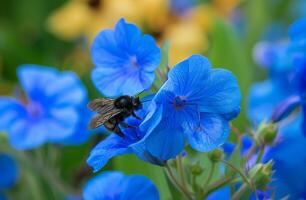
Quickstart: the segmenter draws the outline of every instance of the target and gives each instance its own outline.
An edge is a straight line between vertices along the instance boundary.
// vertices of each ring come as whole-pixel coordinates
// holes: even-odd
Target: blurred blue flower
[[[106,96],[134,95],[150,87],[155,79],[154,71],[160,62],[161,55],[160,50],[155,41],[150,35],[142,35],[142,34],[138,27],[133,24],[126,23],[124,19],[120,19],[116,25],[115,30],[104,30],[98,34],[93,43],[91,53],[93,62],[95,66],[92,72],[92,80],[97,89]]]
[[[214,192],[209,195],[206,199],[207,200],[230,200],[231,198],[231,193],[230,188],[229,186],[225,186]],[[257,198],[253,193],[249,198],[249,200],[263,200],[270,199],[268,194],[265,193],[259,190],[257,190]]]
[[[173,13],[178,16],[182,16],[186,14],[194,5],[195,7],[196,1],[194,0],[170,0],[170,8]]]
[[[292,68],[291,64],[290,66],[290,61],[286,55],[288,52],[288,44],[284,42],[269,42],[265,41],[267,42],[260,42],[255,46],[254,51],[254,56],[253,54],[254,59],[259,66],[266,68],[270,70],[270,74],[272,77],[275,73],[278,74],[282,72],[286,72]]]
[[[4,189],[7,189],[13,187],[16,183],[19,177],[19,169],[18,169],[16,161],[9,155],[8,154],[0,153],[0,191]]]
[[[151,108],[143,123],[141,125],[141,130],[144,130],[148,133],[144,139],[149,152],[154,156],[166,160],[174,157],[181,152],[184,146],[184,140],[187,139],[191,147],[199,151],[209,151],[223,144],[227,139],[229,132],[229,127],[228,122],[232,119],[237,116],[240,110],[240,101],[241,97],[237,82],[233,74],[228,71],[221,69],[212,69],[208,59],[199,55],[194,55],[189,58],[176,65],[168,74],[168,79],[153,99]]]
[[[255,121],[259,122],[263,120],[270,120],[277,122],[288,116],[296,107],[300,106],[304,114],[296,114],[296,118],[293,122],[288,119],[286,122],[279,124],[279,130],[278,137],[275,145],[268,149],[264,156],[264,161],[266,162],[273,158],[274,164],[272,169],[276,171],[273,176],[274,181],[271,183],[271,187],[276,191],[275,195],[276,200],[289,194],[289,199],[305,199],[306,178],[305,173],[306,158],[304,154],[306,147],[306,140],[302,133],[306,133],[305,124],[306,126],[305,118],[303,123],[303,115],[305,116],[305,89],[306,83],[305,79],[306,73],[306,39],[306,34],[304,30],[306,29],[306,19],[296,21],[290,28],[289,33],[291,40],[287,45],[287,53],[282,57],[272,57],[269,59],[281,59],[273,62],[281,62],[285,59],[289,64],[288,70],[282,71],[277,71],[281,69],[274,66],[270,70],[270,79],[262,83],[256,84],[251,88],[249,102],[249,116],[253,122]]]
[[[253,143],[252,139],[247,135],[242,135],[239,140],[240,144],[241,142],[240,152],[241,156],[245,156],[246,155],[248,151],[251,147]],[[231,156],[231,155],[234,151],[237,146],[236,144],[231,142],[228,142],[224,144],[223,143],[222,148],[226,156],[227,157]]]
[[[297,106],[302,106],[302,110],[306,110],[305,106],[306,86],[306,38],[305,30],[306,28],[306,19],[301,19],[293,23],[289,30],[291,41],[288,43],[280,46],[276,44],[262,45],[258,47],[255,53],[258,63],[269,67],[270,79],[262,83],[254,84],[250,90],[249,101],[249,111],[248,113],[253,122],[257,123],[263,120],[271,120],[275,122],[279,121],[288,116]],[[303,125],[306,133],[306,119]]]
[[[268,149],[263,158],[263,162],[267,162],[271,159],[273,159],[273,168],[274,172],[273,176],[273,180],[270,186],[275,192],[275,199],[280,199],[285,196],[289,195],[289,199],[295,200],[296,199],[306,199],[306,176],[305,172],[306,166],[306,139],[303,135],[301,131],[301,117],[299,117],[288,125],[282,128],[281,127],[277,144]]]
[[[115,134],[112,134],[102,141],[92,150],[88,159],[87,158],[87,163],[96,171],[100,170],[111,158],[119,155],[128,154],[132,154],[132,153],[136,154],[138,158],[150,163],[158,165],[163,165],[164,161],[158,158],[153,156],[146,150],[145,146],[141,140],[143,139],[146,133],[140,130],[138,127],[142,121],[130,116],[126,121],[130,125],[137,127],[138,128],[122,128],[123,134],[124,132],[124,137],[121,137]],[[144,109],[137,111],[137,115],[144,118],[146,113],[146,106],[144,106]]]
[[[224,187],[223,187],[207,196],[206,200],[230,200],[231,198],[231,194],[230,187],[226,186]]]
[[[17,71],[20,82],[27,97],[18,99],[7,97],[0,97],[0,130],[5,130],[8,134],[11,145],[18,149],[30,149],[38,147],[46,142],[59,143],[75,143],[75,136],[80,134],[87,135],[87,131],[82,127],[82,123],[88,123],[90,117],[85,117],[81,119],[87,102],[87,93],[85,88],[79,78],[73,72],[60,72],[54,68],[44,67],[33,65],[25,65],[19,67]]]
[[[104,172],[95,177],[88,181],[83,190],[83,195],[85,200],[131,200],[129,199],[138,200],[159,200],[159,193],[155,185],[147,178],[143,176],[139,175],[135,175],[125,176],[123,173],[115,171],[107,171],[109,172]]]
[[[279,104],[287,98],[293,94],[292,89],[289,82],[282,79],[281,80],[271,79],[263,82],[253,84],[250,89],[249,93],[248,102],[248,116],[254,124],[258,124],[263,121],[267,121],[271,119],[274,111]]]
[[[2,195],[0,191],[0,200],[8,200],[6,196],[3,194]]]

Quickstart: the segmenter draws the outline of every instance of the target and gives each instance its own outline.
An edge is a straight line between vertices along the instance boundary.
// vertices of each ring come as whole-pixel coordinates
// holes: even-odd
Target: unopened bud
[[[208,156],[211,161],[215,163],[220,161],[221,160],[223,155],[223,151],[220,149],[216,149],[208,153]]]
[[[201,175],[203,171],[204,170],[198,162],[194,164],[193,164],[190,169],[191,173],[196,176],[199,175]]]
[[[264,190],[269,183],[271,182],[272,172],[272,168],[273,164],[272,161],[269,161],[269,162],[265,164],[261,164],[261,163],[256,165],[251,169],[250,174],[257,189],[258,188],[260,190]]]
[[[277,135],[277,128],[275,124],[271,123],[262,123],[259,128],[258,131],[264,143],[269,145],[273,143]]]

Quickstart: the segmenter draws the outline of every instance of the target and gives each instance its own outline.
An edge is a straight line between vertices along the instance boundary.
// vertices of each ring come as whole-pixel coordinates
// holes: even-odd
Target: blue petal
[[[259,42],[261,43],[257,44],[254,50],[254,58],[255,60],[260,66],[268,68],[275,73],[283,72],[287,72],[292,68],[290,56],[288,56],[288,44],[286,43],[277,43],[263,42]]]
[[[0,191],[0,200],[8,200],[8,198],[4,195],[6,194],[2,194]]]
[[[131,176],[127,176],[124,181],[123,185],[126,185],[126,188],[121,195],[120,199],[124,199],[129,200],[127,199],[140,200],[159,200],[159,193],[155,185],[147,178],[143,176],[137,175],[133,175]]]
[[[271,118],[272,122],[278,122],[286,117],[292,113],[294,109],[295,109],[301,104],[301,100],[299,96],[290,96],[278,105],[276,107],[274,110]]]
[[[204,152],[210,151],[220,146],[225,143],[229,134],[229,128],[228,121],[223,118],[222,116],[215,114],[202,113],[201,116],[201,125],[197,124],[192,128],[185,128],[184,131],[186,137],[191,147],[199,151]]]
[[[23,150],[28,149],[36,148],[46,142],[60,142],[73,134],[77,125],[79,121],[79,117],[73,109],[67,108],[63,108],[60,110],[52,110],[52,115],[55,117],[48,118],[32,121],[31,119],[27,118],[17,121],[11,128],[9,134],[9,140],[12,146],[13,146],[17,149]]]
[[[57,72],[55,68],[48,67],[42,68],[37,65],[29,64],[27,65],[23,65],[19,66],[17,70],[17,74],[19,78],[20,84],[22,85],[23,89],[26,93],[32,100],[36,100],[38,98],[37,91],[43,92],[44,88],[46,87],[53,82],[56,78]]]
[[[290,95],[290,92],[286,90],[289,87],[284,87],[280,85],[273,81],[264,81],[266,82],[258,83],[254,84],[251,88],[249,94],[248,111],[248,115],[254,123],[258,123],[264,120],[269,120],[271,117],[272,112],[279,103]]]
[[[115,33],[116,42],[117,40],[120,45],[120,48],[126,49],[127,50],[131,50],[129,49],[132,45],[133,47],[135,43],[137,43],[141,36],[141,32],[139,28],[133,24],[128,23],[127,24],[123,18],[119,20],[116,25],[114,35]]]
[[[165,164],[165,161],[154,156],[148,151],[145,143],[145,139],[144,141],[140,141],[131,145],[130,146],[138,158],[142,160],[150,163],[153,164],[157,165],[162,166]]]
[[[203,81],[204,87],[200,90],[201,92],[193,95],[189,102],[197,102],[199,106],[199,110],[202,112],[206,112],[223,114],[230,113],[237,111],[240,107],[241,96],[238,84],[236,79],[232,73],[226,70],[219,69],[217,70],[213,70],[209,79]]]
[[[84,200],[105,200],[116,199],[120,199],[120,193],[126,189],[122,184],[121,184],[124,178],[124,175],[120,172],[114,171],[110,171],[108,172],[104,172],[88,181],[84,187],[83,192],[83,194]]]
[[[303,19],[300,19],[296,21],[290,26],[289,30],[289,34],[290,38],[294,41],[301,40],[305,40],[306,38],[306,20],[305,18],[301,18]]]
[[[273,182],[269,185],[276,189],[275,198],[279,199],[284,196],[290,194],[290,198],[295,199],[302,199],[306,198],[305,188],[306,186],[306,176],[305,172],[306,164],[306,156],[305,152],[306,148],[306,140],[305,136],[301,132],[301,121],[298,119],[288,125],[285,130],[281,129],[280,132],[282,137],[279,140],[273,147],[269,148],[268,152],[264,156],[264,162],[266,162],[273,158],[273,169],[275,172],[273,175]]]
[[[303,131],[304,136],[306,136],[306,106],[305,104],[302,108],[303,116],[302,129],[302,133]]]
[[[87,93],[85,88],[82,84],[78,77],[72,72],[60,72],[54,68],[49,67],[45,67],[37,65],[23,65],[18,68],[17,72],[19,77],[20,82],[30,99],[35,101],[40,102],[46,106],[54,105],[59,106],[75,105],[84,104],[87,99]]]
[[[306,55],[302,56],[300,56],[295,58],[294,62],[294,66],[296,66],[295,71],[295,75],[293,79],[294,83],[294,86],[296,90],[302,98],[306,97]]]
[[[177,65],[169,72],[169,79],[161,89],[173,92],[177,96],[185,96],[189,104],[197,105],[200,112],[207,112],[223,114],[233,112],[239,108],[241,97],[237,81],[233,74],[225,70],[211,70],[209,61],[205,57],[198,55],[194,55]]]
[[[19,176],[19,171],[17,165],[17,164],[14,159],[10,156],[6,154],[0,153],[0,192],[1,190],[2,189],[11,188],[16,182]]]
[[[159,194],[155,186],[150,180],[143,176],[136,175],[130,176],[124,176],[121,172],[113,171],[108,171],[110,172],[105,172],[95,177],[89,181],[85,186],[83,192],[83,196],[85,200],[103,200],[118,199],[125,200],[131,199],[140,200],[144,199],[155,200],[159,200]]]
[[[158,125],[158,126],[153,129],[152,132],[148,133],[148,136],[145,137],[145,144],[148,151],[154,156],[162,160],[167,160],[173,158],[177,155],[183,150],[184,144],[184,136],[182,132],[182,129],[175,127],[172,126],[173,122],[169,122],[173,119],[163,119]]]
[[[251,147],[253,143],[252,139],[247,135],[242,135],[241,140],[241,146],[242,144],[241,149],[241,155],[246,155],[246,154]]]
[[[26,112],[25,108],[21,103],[16,100],[12,98],[6,97],[0,97],[0,130],[2,130],[9,131],[12,126],[14,126],[14,123],[23,118],[25,118],[26,114]]]
[[[214,192],[207,197],[207,200],[227,200],[231,199],[231,195],[230,188],[229,186],[226,186]]]
[[[81,121],[80,119],[77,126],[75,129],[74,133],[68,137],[65,138],[61,143],[68,145],[78,145],[82,144],[87,141],[90,136],[98,132],[103,132],[105,131],[101,129],[105,127],[102,127],[97,130],[88,130],[88,125],[91,119],[94,115],[94,113],[89,110],[85,107],[84,107],[80,109],[79,113],[82,117]]]
[[[140,125],[139,127],[142,132],[148,133],[152,132],[152,131],[160,122],[162,118],[163,108],[162,106],[157,107],[156,103],[153,100],[152,103],[149,105],[148,112],[146,115],[145,119],[143,121]]]
[[[176,65],[168,74],[169,81],[169,85],[162,89],[168,90],[172,92],[178,96],[187,96],[195,95],[203,89],[205,80],[208,79],[211,71],[211,65],[207,58],[200,55],[194,55]],[[171,84],[172,88],[170,86]]]
[[[88,159],[87,158],[87,163],[93,168],[95,172],[101,169],[112,157],[124,154],[132,153],[132,151],[129,147],[129,143],[126,143],[124,139],[114,134],[112,134],[101,142],[92,150]]]

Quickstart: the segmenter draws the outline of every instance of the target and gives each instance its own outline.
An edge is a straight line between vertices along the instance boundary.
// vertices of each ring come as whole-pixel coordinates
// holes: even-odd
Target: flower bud
[[[192,165],[191,164],[190,170],[193,175],[197,176],[202,174],[203,170],[204,170],[198,162],[196,163]]]
[[[220,149],[216,149],[208,153],[208,156],[211,161],[211,162],[215,163],[220,161],[221,160],[223,155],[223,151]]]
[[[259,128],[258,131],[264,143],[269,145],[273,143],[275,138],[276,138],[277,134],[277,128],[275,124],[271,123],[262,123]]]
[[[272,172],[272,168],[273,164],[272,161],[267,162],[269,163],[263,164],[261,163],[256,165],[250,170],[250,174],[252,178],[256,188],[260,190],[264,190],[269,183],[271,182]]]

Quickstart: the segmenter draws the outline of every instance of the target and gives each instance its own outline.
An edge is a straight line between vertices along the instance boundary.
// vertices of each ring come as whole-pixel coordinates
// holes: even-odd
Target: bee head
[[[138,110],[142,108],[142,104],[139,98],[140,97],[135,97],[137,98],[132,98],[132,103],[135,110]]]

